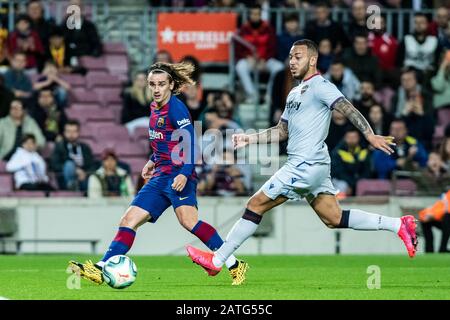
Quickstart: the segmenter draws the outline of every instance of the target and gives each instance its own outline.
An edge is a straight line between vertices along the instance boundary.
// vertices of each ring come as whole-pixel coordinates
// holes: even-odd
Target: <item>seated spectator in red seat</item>
[[[44,53],[44,47],[39,36],[37,32],[31,29],[31,21],[26,15],[22,15],[17,18],[15,26],[16,26],[15,30],[9,34],[8,41],[8,51],[11,55],[17,52],[21,52],[25,53],[26,57],[26,68],[28,69],[37,68],[40,60],[41,60]]]
[[[50,159],[50,166],[52,170],[56,172],[60,189],[67,190],[75,190],[86,191],[87,189],[88,176],[96,170],[96,163],[90,147],[79,140],[80,134],[80,123],[75,120],[68,120],[64,127],[63,140],[56,143]]]
[[[381,151],[375,150],[373,154],[373,161],[375,170],[379,179],[388,179],[394,170],[417,171],[421,168],[425,167],[427,162],[428,156],[426,151],[422,144],[414,138],[408,135],[408,130],[403,119],[396,119],[392,121],[390,128],[390,136],[394,137],[396,145],[394,154],[388,155]]]
[[[9,160],[12,155],[20,145],[22,139],[25,134],[31,134],[35,137],[38,148],[41,148],[45,146],[45,139],[36,121],[25,112],[22,102],[19,100],[15,99],[10,103],[9,115],[0,119],[0,159]]]
[[[30,19],[32,29],[37,32],[44,47],[44,48],[48,46],[49,37],[52,29],[55,25],[54,19],[45,20],[44,16],[44,9],[41,0],[30,0],[27,4],[27,14]]]
[[[64,33],[63,28],[59,27],[55,27],[50,34],[49,41],[49,45],[47,48],[45,55],[45,61],[51,61],[55,64],[57,68],[59,73],[75,73],[86,74],[87,70],[83,67],[77,65],[78,61],[74,56],[71,48],[66,43],[64,37]]]
[[[367,26],[367,6],[364,0],[356,0],[352,2],[351,9],[351,13],[350,22],[347,29],[348,30],[349,40],[353,42],[355,35],[363,33],[367,33],[369,30]]]
[[[355,127],[346,132],[343,139],[334,149],[331,153],[332,164],[331,169],[331,176],[333,180],[333,183],[340,191],[345,193],[350,196],[355,194],[356,188],[356,184],[359,179],[365,179],[370,177],[371,164],[370,159],[369,150],[364,148],[361,144],[361,140],[359,132]]]
[[[13,91],[15,97],[23,101],[27,101],[31,97],[32,93],[32,85],[31,81],[25,72],[26,62],[26,54],[18,52],[13,55],[11,62],[11,67],[4,75],[4,83],[6,87]]]
[[[273,80],[277,72],[284,69],[284,64],[275,59],[276,53],[276,38],[275,33],[271,25],[267,22],[262,20],[262,11],[260,6],[254,4],[250,9],[249,21],[244,24],[239,30],[238,35],[251,44],[256,47],[257,57],[254,57],[251,50],[241,45],[236,45],[236,56],[237,58],[236,71],[244,88],[247,102],[252,103],[256,102],[255,99],[257,88],[254,87],[251,75],[252,70],[257,69],[261,71],[265,70],[269,72],[270,76],[267,88],[269,88],[268,95],[270,95],[270,91],[272,87]]]
[[[130,196],[134,195],[134,187],[130,177],[126,171],[118,166],[118,159],[114,150],[108,149],[103,151],[102,158],[102,166],[93,174],[89,177],[88,184],[88,197],[91,198],[111,197],[126,196]]]
[[[31,134],[27,134],[22,137],[21,145],[15,152],[6,165],[6,170],[9,172],[14,173],[15,188],[19,190],[42,191],[50,191],[55,189],[49,184],[49,179],[46,172],[46,164],[44,160],[37,151],[36,138]]]
[[[57,106],[53,95],[52,90],[48,89],[43,89],[38,92],[38,97],[37,102],[31,112],[31,116],[35,119],[45,136],[48,141],[58,141],[62,140],[62,137],[64,126],[67,121],[67,117],[63,109]]]
[[[373,55],[378,58],[378,65],[382,72],[382,86],[389,86],[394,87],[398,85],[399,80],[398,73],[398,69],[396,65],[397,53],[399,45],[397,39],[386,31],[386,26],[385,17],[381,16],[376,16],[374,19],[374,26],[380,26],[380,28],[376,28],[368,35],[369,46]]]
[[[71,49],[74,56],[78,57],[83,56],[91,56],[98,57],[102,55],[103,51],[101,40],[98,33],[96,26],[83,15],[82,0],[71,0],[69,5],[78,5],[81,9],[81,27],[74,26],[70,28],[64,28],[66,42]],[[63,22],[63,26],[66,26],[68,21],[66,20],[72,17],[68,17]]]
[[[9,113],[10,104],[15,97],[13,92],[4,85],[4,79],[2,75],[0,73],[0,118],[2,118],[8,115]]]
[[[133,135],[134,130],[139,127],[148,127],[150,112],[149,106],[152,101],[152,98],[150,90],[147,84],[147,76],[145,72],[140,72],[135,75],[132,86],[126,89],[125,90],[123,96],[123,105],[121,115],[121,123],[127,127],[130,135]]]
[[[317,43],[318,43],[323,39],[327,38],[331,40],[333,48],[334,54],[340,54],[346,47],[350,46],[350,42],[342,27],[339,23],[334,22],[330,17],[330,8],[326,2],[319,2],[315,4],[314,19],[308,22],[305,29],[305,38],[312,40]]]
[[[429,195],[439,194],[447,191],[450,187],[450,171],[443,160],[438,152],[431,152],[429,155],[426,168],[421,170],[421,175],[413,178],[416,183],[420,192],[423,192]]]
[[[381,84],[381,71],[379,67],[378,59],[372,55],[368,46],[367,33],[363,33],[359,34],[354,34],[354,38],[352,47],[345,50],[343,54],[343,62],[346,67],[350,68],[359,80],[366,80],[372,82],[378,88]]]
[[[378,104],[375,104],[370,107],[367,119],[369,122],[375,134],[378,135],[388,136],[391,119],[390,115],[386,112],[382,106]]]
[[[44,89],[50,89],[56,100],[59,107],[61,108],[65,108],[67,104],[67,100],[68,92],[71,88],[70,84],[64,80],[59,76],[57,66],[51,61],[47,61],[45,64],[41,74],[37,80],[33,85],[33,90],[38,91]]]

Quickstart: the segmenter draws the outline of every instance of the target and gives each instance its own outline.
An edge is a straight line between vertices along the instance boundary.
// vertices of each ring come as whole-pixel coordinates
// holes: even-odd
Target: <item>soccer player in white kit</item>
[[[233,134],[233,141],[235,148],[241,148],[249,144],[278,142],[288,140],[288,160],[248,201],[243,217],[237,221],[221,247],[213,253],[200,250],[191,246],[187,247],[188,254],[194,262],[200,265],[211,275],[216,275],[228,257],[247,239],[256,231],[264,213],[288,200],[305,198],[322,221],[330,228],[350,228],[356,230],[388,230],[397,234],[403,241],[411,258],[415,256],[417,244],[416,227],[415,219],[411,216],[396,218],[388,217],[356,209],[342,210],[335,196],[337,192],[331,181],[330,172],[330,158],[327,147],[324,141],[327,137],[333,109],[345,115],[374,148],[381,150],[388,154],[392,154],[393,138],[375,135],[368,122],[361,114],[343,95],[334,84],[323,78],[317,70],[318,49],[315,43],[306,39],[295,42],[290,51],[290,70],[293,77],[302,82],[292,89],[288,95],[285,109],[277,126],[256,134]]]

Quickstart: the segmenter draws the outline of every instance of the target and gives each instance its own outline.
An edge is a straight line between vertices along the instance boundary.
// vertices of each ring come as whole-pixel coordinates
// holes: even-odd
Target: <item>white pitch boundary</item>
[[[0,296],[0,300],[8,300],[10,299]]]

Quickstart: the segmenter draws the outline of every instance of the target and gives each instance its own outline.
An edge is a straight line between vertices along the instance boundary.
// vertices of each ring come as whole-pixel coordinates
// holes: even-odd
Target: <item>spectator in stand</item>
[[[49,184],[49,179],[46,172],[46,165],[45,161],[37,151],[36,138],[31,134],[27,134],[23,136],[21,143],[6,165],[6,170],[9,172],[14,173],[15,188],[19,190],[40,191],[51,191],[55,189]]]
[[[14,93],[4,85],[4,79],[2,75],[0,73],[0,118],[2,118],[8,115],[9,114],[9,110],[12,100],[14,100]]]
[[[392,105],[393,110],[392,110],[396,117],[399,117],[407,114],[409,111],[405,108],[415,101],[422,103],[425,113],[431,113],[433,109],[432,106],[432,101],[430,93],[422,86],[418,84],[416,73],[413,69],[404,69],[401,74],[401,85],[398,89],[397,93],[393,97],[391,105]]]
[[[450,236],[450,212],[448,208],[448,204],[450,201],[450,189],[441,195],[441,199],[436,202],[431,206],[420,211],[419,214],[419,218],[425,240],[425,253],[434,253],[434,246],[433,227],[439,228],[442,232],[441,240],[439,248],[439,253],[446,253],[450,252],[447,247]]]
[[[88,197],[91,198],[130,196],[134,195],[134,188],[132,180],[127,171],[118,166],[118,159],[114,150],[110,149],[104,149],[102,156],[102,166],[93,174],[89,177],[88,184]]]
[[[428,156],[426,151],[422,144],[412,137],[408,135],[408,131],[404,120],[400,119],[396,119],[392,121],[390,128],[390,136],[393,136],[396,144],[395,153],[388,155],[376,149],[373,154],[373,161],[375,170],[379,179],[389,179],[394,170],[415,171],[426,166]]]
[[[36,104],[31,113],[32,117],[36,120],[42,131],[47,140],[53,142],[62,140],[62,136],[65,123],[67,122],[67,118],[64,109],[60,108],[56,103],[51,89],[47,88],[38,92],[38,99]]]
[[[370,108],[374,105],[378,103],[374,97],[375,91],[374,85],[372,82],[363,80],[361,83],[360,88],[360,99],[356,100],[354,103],[355,106],[367,120],[368,117]]]
[[[421,175],[414,178],[420,192],[426,193],[427,195],[431,195],[440,194],[449,190],[450,186],[450,173],[447,167],[438,152],[431,152],[429,155],[426,168],[422,169]]]
[[[45,56],[45,61],[51,61],[55,64],[57,68],[59,73],[75,73],[86,74],[87,70],[83,67],[77,65],[77,61],[73,54],[72,49],[66,43],[64,37],[64,33],[63,28],[59,27],[54,27],[50,34],[49,41],[49,45],[47,48]]]
[[[269,71],[270,75],[269,81],[267,86],[268,90],[267,94],[270,95],[270,90],[276,73],[284,68],[284,64],[275,59],[276,51],[276,39],[274,30],[268,23],[262,20],[261,15],[261,7],[257,5],[250,7],[249,21],[242,26],[238,32],[239,36],[251,44],[256,47],[256,51],[257,57],[254,57],[251,50],[241,45],[237,45],[237,50],[236,54],[238,61],[236,65],[236,70],[244,88],[246,95],[246,101],[249,103],[254,103],[257,88],[254,87],[251,77],[251,73],[255,68],[261,71],[265,70]]]
[[[450,49],[446,51],[445,55],[443,55],[441,64],[437,73],[431,80],[431,86],[433,90],[433,105],[435,109],[444,108],[450,108]]]
[[[292,46],[295,41],[303,39],[304,37],[302,30],[300,29],[299,18],[298,14],[290,14],[285,16],[284,21],[284,29],[282,33],[277,36],[277,59],[284,63],[288,57],[290,50]]]
[[[343,139],[334,149],[331,154],[332,163],[331,168],[331,176],[333,180],[333,184],[340,190],[350,196],[355,194],[357,180],[362,179],[369,178],[371,168],[369,151],[361,145],[360,133],[355,127],[346,132]]]
[[[200,181],[198,188],[199,192],[206,195],[233,196],[246,195],[248,192],[244,182],[245,178],[245,174],[239,166],[235,164],[235,159],[232,151],[225,149],[223,152],[223,160],[219,159],[218,164],[213,165],[210,171],[205,174],[205,178]]]
[[[98,33],[96,26],[83,15],[83,9],[81,0],[70,0],[70,5],[78,5],[81,9],[81,28],[64,28],[66,42],[72,52],[74,56],[78,57],[83,56],[91,56],[98,57],[102,55],[103,51],[101,40]],[[67,19],[71,19],[69,15],[63,22],[64,27],[67,23]]]
[[[326,38],[320,41],[318,45],[318,49],[319,53],[318,62],[317,66],[319,71],[323,74],[327,73],[330,67],[332,62],[335,58],[335,56],[332,49],[332,45],[330,39]]]
[[[121,123],[127,127],[130,135],[133,135],[135,129],[139,127],[148,127],[150,112],[150,104],[152,101],[151,93],[147,83],[147,76],[145,72],[138,72],[135,76],[132,86],[126,89],[125,90],[123,96],[123,106],[121,116]]]
[[[397,39],[386,31],[386,24],[384,16],[376,16],[374,19],[374,25],[379,27],[370,32],[368,36],[369,46],[373,55],[378,58],[378,65],[381,70],[382,80],[382,86],[389,86],[394,87],[398,86],[398,69],[396,65],[397,54],[399,45]]]
[[[326,38],[332,41],[333,50],[335,54],[341,53],[344,48],[348,47],[350,43],[341,25],[335,22],[330,19],[330,9],[328,5],[324,2],[320,2],[316,4],[315,11],[315,19],[307,23],[305,31],[305,38],[312,40],[317,43]]]
[[[187,106],[193,121],[197,121],[204,110],[205,106],[199,98],[198,89],[198,85],[196,84],[188,84],[184,90],[182,95],[180,98],[185,104]]]
[[[413,68],[419,72],[420,78],[429,79],[431,74],[433,73],[437,65],[441,50],[438,40],[436,36],[428,35],[428,24],[429,24],[427,15],[423,13],[416,13],[414,19],[414,25],[413,34],[406,34],[398,50],[398,59],[397,64],[401,67]]]
[[[348,32],[347,33],[350,37],[349,41],[354,41],[354,37],[355,35],[367,33],[369,31],[367,27],[367,17],[366,8],[367,6],[364,0],[356,0],[352,2],[351,11],[351,20],[347,28]]]
[[[30,19],[32,29],[37,32],[44,47],[48,47],[49,39],[52,28],[56,25],[53,19],[46,20],[44,17],[44,9],[41,0],[30,0],[27,4],[27,14]]]
[[[445,7],[446,6],[442,6],[436,9],[436,21],[431,22],[429,29],[429,34],[438,37],[439,45],[444,48],[450,49],[450,15],[449,8]]]
[[[197,91],[197,99],[200,101],[204,100],[203,99],[203,87],[201,82],[202,72],[202,68],[199,60],[193,56],[189,55],[183,57],[180,61],[183,62],[189,63],[194,66],[194,71],[191,77],[194,80],[195,84],[195,88]]]
[[[50,161],[51,168],[57,175],[58,182],[60,189],[69,190],[75,190],[86,191],[87,189],[88,175],[96,170],[96,164],[90,147],[86,144],[79,141],[80,131],[80,123],[75,120],[68,120],[64,127],[64,136],[63,140],[56,143]]]
[[[31,29],[31,22],[29,18],[25,15],[20,15],[17,19],[15,23],[15,30],[9,34],[8,39],[8,51],[10,55],[11,55],[17,52],[23,52],[26,56],[26,69],[36,69],[42,59],[44,52],[44,47],[39,36],[37,32]]]
[[[415,96],[413,93],[406,102],[404,107],[403,118],[407,126],[409,134],[410,134],[420,141],[421,143],[428,151],[432,149],[432,141],[434,130],[434,120],[431,113],[426,113],[424,104],[426,103],[421,96]]]
[[[329,151],[333,150],[343,138],[345,134],[349,129],[350,125],[346,117],[341,113],[337,111],[332,111],[332,117],[331,121],[328,135],[325,141],[327,145]]]
[[[335,85],[344,95],[348,100],[352,101],[359,98],[360,92],[360,82],[351,69],[346,67],[340,58],[335,58],[332,63],[328,72],[323,76]]]
[[[166,50],[160,50],[156,52],[156,53],[153,60],[153,63],[161,62],[168,63],[173,63],[173,59],[170,53]]]
[[[20,99],[25,102],[31,97],[32,93],[32,84],[29,78],[24,71],[26,66],[26,54],[18,52],[12,56],[11,63],[11,68],[4,74],[5,86],[11,90],[12,90],[16,98]]]
[[[374,84],[377,88],[380,86],[382,78],[381,71],[379,67],[379,63],[377,58],[371,54],[370,50],[368,46],[367,33],[357,34],[359,33],[354,33],[353,39],[353,47],[345,49],[343,56],[343,64],[351,69],[358,79],[363,80],[363,79],[368,80]]]
[[[369,111],[367,120],[368,120],[375,134],[378,135],[388,136],[389,134],[390,121],[391,122],[390,116],[384,109],[381,105],[377,104],[373,104],[370,108]]]
[[[41,74],[37,80],[33,85],[33,89],[36,91],[42,90],[43,88],[50,89],[56,100],[59,107],[64,109],[67,105],[67,100],[68,92],[71,88],[70,84],[64,80],[59,76],[57,66],[51,61],[47,61]]]
[[[43,148],[45,144],[45,139],[36,121],[26,114],[21,101],[14,99],[11,103],[8,117],[0,118],[0,159],[9,160],[12,155],[20,145],[23,137],[27,134],[31,134],[35,137],[38,148]]]

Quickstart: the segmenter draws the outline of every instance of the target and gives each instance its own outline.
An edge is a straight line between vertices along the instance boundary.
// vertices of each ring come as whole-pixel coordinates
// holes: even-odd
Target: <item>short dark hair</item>
[[[312,55],[318,55],[318,48],[317,44],[313,41],[308,39],[301,39],[303,40],[298,40],[293,43],[293,46],[298,46],[305,45],[307,48],[308,52]]]
[[[330,7],[329,3],[326,1],[320,1],[316,3],[315,7],[317,8],[321,7],[325,7],[329,9]]]
[[[395,122],[399,122],[404,124],[406,128],[406,123],[404,119],[399,117],[396,117],[392,119],[391,124],[393,124]]]
[[[298,22],[299,21],[299,17],[298,14],[294,13],[289,13],[284,15],[284,21],[285,23],[290,21],[294,21]]]
[[[29,140],[33,140],[34,143],[36,143],[36,138],[34,134],[26,133],[28,134],[23,135],[23,136],[21,140],[21,145],[22,145],[28,141]]]
[[[428,22],[430,21],[429,16],[426,14],[422,12],[417,12],[414,14],[414,18],[419,17],[424,17],[427,21]]]
[[[76,126],[77,126],[79,129],[81,125],[79,121],[75,119],[70,119],[66,122],[65,126],[71,125]]]
[[[358,31],[354,34],[353,39],[353,40],[357,37],[365,38],[367,39],[369,34],[368,33],[366,30],[361,30],[359,31]]]
[[[332,60],[331,65],[340,64],[345,65],[342,58],[339,56],[337,56]]]

